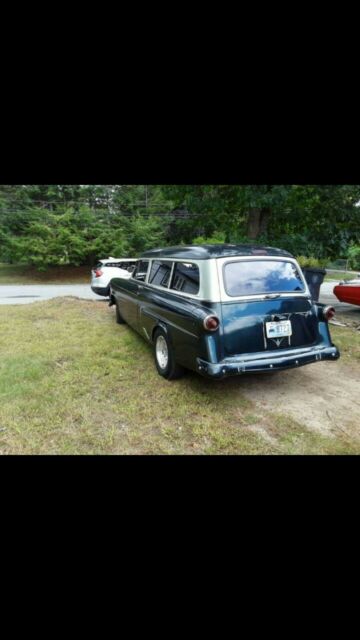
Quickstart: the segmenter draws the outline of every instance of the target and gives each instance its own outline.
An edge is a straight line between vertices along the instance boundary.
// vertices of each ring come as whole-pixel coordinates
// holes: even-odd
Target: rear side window
[[[226,293],[230,296],[256,295],[270,293],[279,293],[304,292],[304,284],[300,274],[295,264],[287,261],[263,260],[256,260],[252,261],[243,261],[227,263],[224,268],[224,284]]]
[[[134,269],[136,264],[135,260],[134,262],[120,262],[113,265],[123,270],[125,270],[129,272],[132,272]]]
[[[186,293],[195,294],[199,293],[199,269],[197,265],[189,263],[183,263],[177,262],[174,266],[174,270],[172,279],[171,288],[172,289]]]
[[[172,264],[171,262],[164,262],[155,260],[152,262],[152,266],[149,278],[149,284],[152,284],[158,286],[168,287],[171,272]]]
[[[132,277],[136,279],[136,280],[145,281],[148,269],[149,263],[149,261],[138,261],[137,265],[135,269]]]
[[[133,262],[110,262],[105,264],[104,266],[108,267],[119,268],[126,270],[132,265],[133,267],[136,263],[135,261]]]

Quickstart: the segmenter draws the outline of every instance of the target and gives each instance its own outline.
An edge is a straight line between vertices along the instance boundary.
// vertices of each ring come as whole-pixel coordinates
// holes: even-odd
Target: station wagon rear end
[[[116,305],[117,322],[126,322],[153,345],[155,362],[159,374],[168,379],[179,377],[186,368],[212,378],[220,378],[249,372],[270,371],[300,366],[324,360],[336,360],[340,354],[331,341],[328,323],[334,312],[332,308],[312,301],[306,281],[297,262],[288,252],[273,248],[245,245],[204,245],[200,246],[176,247],[148,251],[140,258],[133,274],[128,280],[114,279],[111,284],[111,303]]]

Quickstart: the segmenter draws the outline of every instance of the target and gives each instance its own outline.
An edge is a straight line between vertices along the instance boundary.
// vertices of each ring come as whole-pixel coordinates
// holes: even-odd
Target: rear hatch
[[[275,258],[266,259],[245,259],[224,262],[219,274],[223,280],[222,323],[224,357],[245,353],[252,353],[310,346],[318,341],[318,322],[315,310],[307,294],[308,290],[300,269],[294,260]]]

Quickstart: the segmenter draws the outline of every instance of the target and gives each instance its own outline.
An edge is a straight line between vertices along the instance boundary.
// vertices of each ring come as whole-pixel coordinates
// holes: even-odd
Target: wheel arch
[[[153,328],[151,334],[151,340],[153,344],[154,342],[155,334],[158,329],[162,329],[166,334],[171,342],[171,338],[168,326],[164,321],[158,320],[154,327]]]

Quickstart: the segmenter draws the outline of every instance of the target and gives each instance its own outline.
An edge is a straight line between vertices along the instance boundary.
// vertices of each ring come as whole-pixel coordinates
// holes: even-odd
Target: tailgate
[[[310,346],[318,341],[318,322],[316,314],[309,299],[299,297],[295,298],[283,298],[268,300],[255,300],[244,302],[230,302],[222,304],[222,326],[224,350],[224,357],[245,353],[265,352],[269,351]],[[281,330],[277,331],[277,325],[281,325],[285,335],[282,336]]]

